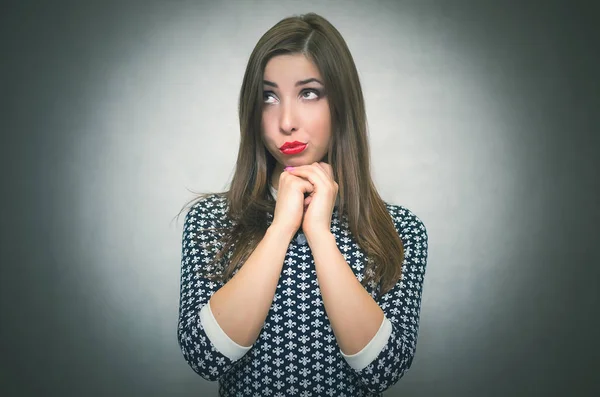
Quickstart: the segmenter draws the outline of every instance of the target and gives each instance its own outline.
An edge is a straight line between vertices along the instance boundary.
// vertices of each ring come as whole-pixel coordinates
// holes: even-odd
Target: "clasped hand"
[[[305,209],[302,220],[302,229],[305,234],[309,234],[323,232],[330,232],[331,222],[331,218],[335,204],[338,192],[338,185],[334,179],[332,167],[328,163],[322,162],[315,162],[309,165],[295,167],[284,170],[292,175],[309,181],[313,186],[313,190],[304,200],[304,205]]]

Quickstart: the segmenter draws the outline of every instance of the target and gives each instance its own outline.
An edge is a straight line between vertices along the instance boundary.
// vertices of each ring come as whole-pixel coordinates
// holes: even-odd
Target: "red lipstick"
[[[296,154],[301,152],[305,150],[307,145],[308,144],[306,144],[302,142],[294,141],[292,142],[287,142],[283,144],[280,148],[280,151],[285,154]]]

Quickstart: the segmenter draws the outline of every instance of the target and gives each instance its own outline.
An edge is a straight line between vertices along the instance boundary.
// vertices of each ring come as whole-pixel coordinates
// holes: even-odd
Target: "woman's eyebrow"
[[[324,84],[319,80],[315,78],[310,78],[296,82],[295,86],[298,86],[307,84],[311,82],[316,82],[324,86]],[[278,88],[278,85],[275,83],[267,80],[263,80],[263,84],[277,88]]]

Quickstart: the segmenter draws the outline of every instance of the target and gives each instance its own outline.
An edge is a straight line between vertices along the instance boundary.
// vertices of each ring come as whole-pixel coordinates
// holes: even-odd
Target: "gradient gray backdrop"
[[[514,2],[450,1],[361,2],[339,1],[239,1],[218,5],[196,1],[84,2],[44,2],[3,5],[0,14],[2,214],[0,296],[0,396],[214,396],[218,386],[195,375],[178,349],[176,334],[183,218],[172,220],[194,191],[224,190],[232,176],[238,145],[237,97],[247,59],[259,36],[283,17],[315,10],[339,28],[354,56],[366,96],[374,179],[385,200],[411,208],[427,225],[430,245],[417,352],[411,369],[385,396],[598,396],[598,266],[598,209],[599,51],[594,7],[582,3],[529,1]]]

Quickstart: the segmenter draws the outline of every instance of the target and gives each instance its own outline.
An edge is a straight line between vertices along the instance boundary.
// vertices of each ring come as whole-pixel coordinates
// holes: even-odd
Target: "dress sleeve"
[[[199,272],[201,268],[209,265],[218,251],[217,241],[219,237],[219,231],[207,229],[217,226],[219,209],[212,198],[204,199],[193,205],[186,215],[183,231],[182,242],[181,279],[178,330],[178,342],[185,359],[192,369],[206,380],[215,381],[232,368],[236,361],[240,359],[251,347],[244,347],[237,344],[226,335],[216,322],[208,305],[208,301],[215,292],[222,287],[224,283],[218,283],[201,276]]]
[[[352,356],[344,356],[366,388],[375,393],[384,391],[396,383],[411,366],[416,349],[423,284],[427,260],[428,236],[426,229],[422,221],[409,210],[403,207],[397,206],[391,213],[396,228],[399,233],[404,246],[405,255],[403,263],[402,276],[393,288],[380,297],[376,301],[384,313],[384,319],[378,332],[369,344],[360,352],[354,355],[358,357],[365,351],[370,351],[370,357],[376,357],[368,361],[365,356],[352,362]]]

